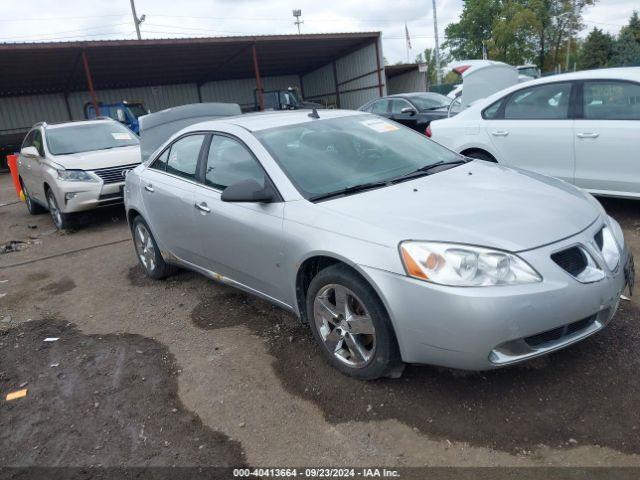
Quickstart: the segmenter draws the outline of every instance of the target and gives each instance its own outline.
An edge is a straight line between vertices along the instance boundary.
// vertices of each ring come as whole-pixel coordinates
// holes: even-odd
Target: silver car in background
[[[139,141],[136,135],[118,122],[110,119],[95,120],[49,124],[43,122],[35,125],[27,134],[22,145],[18,160],[19,177],[28,210],[32,215],[48,210],[56,227],[60,229],[67,229],[72,222],[74,213],[123,202],[124,176],[141,162]]]
[[[509,365],[563,348],[600,330],[614,317],[622,290],[633,283],[632,260],[618,223],[606,214],[594,198],[561,181],[460,156],[409,129],[370,114],[334,110],[319,113],[306,111],[247,115],[196,124],[179,132],[126,178],[125,203],[138,259],[148,275],[158,279],[169,275],[175,266],[185,267],[268,300],[296,314],[309,327],[329,362],[346,374],[365,379],[398,375],[404,363],[423,363],[478,371]]]

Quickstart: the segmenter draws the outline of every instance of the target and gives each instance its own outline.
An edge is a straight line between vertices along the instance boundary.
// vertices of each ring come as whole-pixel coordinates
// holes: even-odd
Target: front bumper
[[[519,362],[557,350],[583,339],[600,330],[610,322],[618,307],[620,295],[627,284],[624,271],[631,254],[625,249],[619,267],[613,272],[608,272],[603,280],[588,284],[580,283],[550,259],[551,253],[580,243],[588,244],[603,225],[600,220],[578,235],[542,248],[519,253],[519,256],[534,266],[543,277],[543,281],[535,284],[491,287],[450,287],[433,284],[370,267],[362,267],[367,276],[376,285],[393,323],[403,360],[408,363],[423,363],[467,370],[486,370]]]
[[[55,189],[56,199],[61,210],[66,213],[78,212],[105,206],[123,203],[123,194],[124,182],[105,184],[102,181],[98,182],[63,182],[59,181]]]

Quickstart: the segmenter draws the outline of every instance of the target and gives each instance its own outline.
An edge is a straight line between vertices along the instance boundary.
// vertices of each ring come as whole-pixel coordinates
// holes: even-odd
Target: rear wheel
[[[175,267],[167,264],[161,256],[160,251],[148,226],[142,217],[138,216],[133,220],[132,230],[135,249],[140,264],[147,275],[152,278],[157,280],[165,278],[175,272]]]
[[[57,229],[62,230],[66,230],[71,226],[71,222],[72,218],[71,214],[65,213],[61,211],[58,204],[54,194],[52,190],[49,187],[46,191],[46,197],[49,210],[53,222]]]
[[[326,359],[336,368],[347,375],[363,379],[374,379],[385,376],[392,376],[401,371],[401,363],[396,340],[390,320],[383,305],[370,285],[349,268],[342,265],[334,265],[323,270],[311,281],[307,296],[307,314],[312,332]]]
[[[30,214],[35,215],[43,213],[46,211],[41,205],[33,201],[30,196],[22,180],[20,180],[21,187],[25,198],[25,202],[28,210]]]

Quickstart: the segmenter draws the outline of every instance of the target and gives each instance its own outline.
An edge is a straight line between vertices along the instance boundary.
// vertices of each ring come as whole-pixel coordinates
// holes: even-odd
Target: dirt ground
[[[9,245],[0,258],[0,465],[210,466],[214,465],[315,466],[640,466],[640,306],[637,296],[623,304],[609,328],[579,344],[535,362],[494,372],[466,374],[428,367],[407,366],[401,379],[363,382],[344,377],[324,363],[310,335],[291,315],[262,301],[187,271],[160,282],[147,279],[138,268],[122,208],[112,208],[84,218],[78,231],[62,235],[54,230],[48,215],[31,216],[15,198],[8,176],[0,176],[0,245]],[[628,243],[640,259],[640,201],[603,200],[604,207],[622,223]],[[7,403],[5,393],[27,387],[28,396]],[[60,337],[55,343],[42,342],[47,337]]]

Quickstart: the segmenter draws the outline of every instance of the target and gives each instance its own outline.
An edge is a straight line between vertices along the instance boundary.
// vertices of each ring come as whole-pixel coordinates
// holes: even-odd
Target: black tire
[[[132,232],[136,254],[139,262],[146,275],[153,279],[160,280],[169,276],[177,270],[174,266],[167,264],[163,259],[154,237],[148,225],[141,216],[137,216],[132,223]],[[144,238],[140,235],[144,232]],[[143,248],[146,244],[147,248]]]
[[[37,215],[46,212],[46,209],[36,202],[32,200],[21,178],[20,183],[23,193],[25,197],[25,202],[28,210],[31,215]]]
[[[482,160],[490,162],[497,163],[497,160],[490,154],[486,152],[477,150],[473,150],[475,151],[471,151],[465,155],[466,157],[476,159]]]
[[[355,272],[345,265],[337,264],[320,271],[312,281],[308,289],[306,305],[310,328],[325,357],[330,364],[346,375],[366,380],[371,380],[387,376],[397,377],[401,373],[403,365],[401,361],[396,338],[388,315],[381,301],[371,286]],[[375,329],[374,342],[375,347],[372,351],[371,356],[364,365],[356,366],[349,365],[336,354],[337,348],[332,352],[326,342],[319,328],[327,330],[327,326],[321,327],[317,326],[314,311],[316,296],[324,290],[333,288],[332,286],[346,287],[349,292],[347,304],[351,301],[361,302]],[[355,334],[343,331],[344,337],[342,345],[346,345],[346,336]],[[351,292],[358,298],[351,298]],[[368,337],[364,335],[357,338]],[[329,330],[333,332],[337,328]]]
[[[46,197],[49,210],[52,220],[55,226],[59,230],[67,230],[73,226],[73,217],[71,214],[62,212],[59,208],[58,203],[53,192],[50,188],[47,188],[45,192]]]

